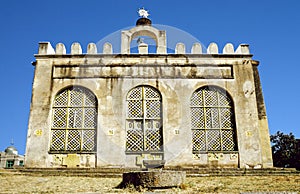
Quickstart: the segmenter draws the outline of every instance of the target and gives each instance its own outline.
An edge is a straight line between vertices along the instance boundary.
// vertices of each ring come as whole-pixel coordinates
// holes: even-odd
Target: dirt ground
[[[54,176],[33,176],[18,174],[0,174],[0,193],[227,193],[260,192],[295,192],[300,191],[300,175],[286,176],[238,176],[216,177],[199,177],[195,178],[187,177],[185,183],[178,188],[160,189],[153,190],[143,189],[135,190],[134,188],[118,189],[115,187],[121,182],[121,178],[102,178],[80,177]]]

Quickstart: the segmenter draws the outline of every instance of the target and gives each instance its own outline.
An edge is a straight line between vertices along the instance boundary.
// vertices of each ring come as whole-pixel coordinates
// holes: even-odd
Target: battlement
[[[55,49],[53,47],[50,42],[40,42],[39,44],[38,55],[64,55],[68,54],[73,55],[96,54],[131,54],[127,51],[122,50],[121,53],[114,53],[112,44],[107,42],[103,45],[102,52],[100,53],[100,48],[94,43],[89,43],[85,53],[83,52],[81,44],[75,41],[71,46],[70,53],[67,54],[65,44],[61,43],[56,44]],[[190,52],[186,52],[186,47],[184,43],[176,43],[175,53],[166,53],[159,50],[155,53],[150,54],[218,54],[223,55],[221,54],[238,55],[250,55],[249,44],[240,44],[235,50],[232,43],[227,43],[220,52],[218,45],[214,42],[210,43],[207,48],[208,49],[204,48],[202,44],[198,42],[194,43]],[[144,43],[139,45],[139,52],[133,54],[148,54],[148,45]],[[165,50],[167,49],[162,49]]]

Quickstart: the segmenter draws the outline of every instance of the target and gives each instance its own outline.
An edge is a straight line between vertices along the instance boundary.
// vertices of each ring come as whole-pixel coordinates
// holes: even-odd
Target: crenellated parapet
[[[86,52],[83,51],[80,43],[76,42],[72,44],[70,49],[70,53],[67,54],[65,44],[61,43],[56,44],[55,50],[52,46],[50,42],[40,42],[38,52],[39,55],[62,55],[69,54],[74,55],[91,54],[121,54],[119,53],[114,53],[112,44],[107,42],[103,44],[102,48],[103,49],[99,49],[95,43],[90,43],[87,45]],[[210,43],[207,48],[198,42],[194,43],[192,47],[190,52],[186,52],[186,47],[184,43],[180,42],[176,44],[175,50],[175,54],[211,54],[213,55],[218,54],[223,55],[221,54],[238,55],[250,55],[249,44],[240,44],[235,50],[232,43],[228,43],[224,46],[222,50],[218,48],[220,47],[214,42]],[[148,54],[147,50],[143,50],[143,52],[138,54]],[[153,54],[165,54],[158,51],[157,53],[150,53]],[[143,43],[142,47],[148,44]],[[99,50],[102,50],[102,53],[99,52]],[[128,53],[120,53],[123,54],[130,54]],[[173,54],[172,52],[167,54]]]

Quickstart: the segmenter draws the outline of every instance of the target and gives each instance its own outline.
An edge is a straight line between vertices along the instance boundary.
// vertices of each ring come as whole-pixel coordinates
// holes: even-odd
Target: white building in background
[[[19,155],[17,149],[12,145],[8,147],[7,147],[4,152],[0,152],[0,168],[13,168],[17,166],[24,166],[24,157],[23,155]]]

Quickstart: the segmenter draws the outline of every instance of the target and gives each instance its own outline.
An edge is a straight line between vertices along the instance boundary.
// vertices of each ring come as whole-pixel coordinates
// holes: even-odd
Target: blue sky
[[[251,51],[254,55],[253,59],[261,61],[259,68],[269,122],[270,133],[273,134],[279,130],[287,133],[291,132],[300,139],[300,90],[300,64],[299,60],[300,52],[300,0],[283,1],[279,0],[212,0],[208,1],[196,0],[100,0],[63,0],[40,1],[34,0],[21,1],[13,0],[1,2],[0,11],[0,41],[1,69],[0,73],[1,93],[0,98],[1,102],[0,117],[0,150],[4,150],[10,143],[12,138],[21,155],[25,150],[28,120],[30,109],[31,89],[33,78],[34,68],[30,63],[35,60],[33,55],[37,53],[38,41],[50,41],[54,47],[59,41],[65,44],[68,52],[72,43],[76,41],[81,43],[84,50],[89,42],[97,42],[111,33],[126,27],[134,25],[138,17],[137,10],[142,7],[150,11],[150,17],[154,24],[161,24],[176,27],[191,34],[207,46],[212,42],[216,42],[221,50],[227,42],[231,42],[236,47],[242,43],[250,44]]]

